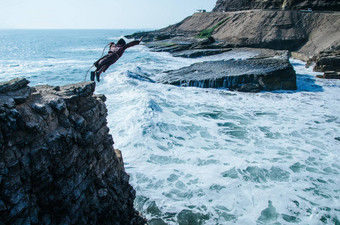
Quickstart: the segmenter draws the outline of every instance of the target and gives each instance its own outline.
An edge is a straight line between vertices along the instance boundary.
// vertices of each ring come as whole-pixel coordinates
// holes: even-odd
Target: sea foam
[[[183,88],[154,83],[128,76],[127,71],[149,74],[151,79],[164,69],[176,69],[199,61],[221,59],[215,56],[197,59],[186,59],[174,58],[165,53],[151,53],[141,47],[142,54],[136,48],[133,63],[120,62],[113,71],[103,77],[104,82],[98,86],[97,92],[103,92],[108,96],[109,118],[109,125],[116,142],[115,146],[123,151],[126,168],[131,177],[131,182],[137,191],[136,207],[151,221],[162,220],[170,224],[184,224],[189,221],[195,224],[223,224],[227,223],[246,224],[255,224],[299,222],[303,224],[318,224],[322,221],[330,223],[339,220],[338,193],[340,164],[338,155],[339,141],[335,138],[339,137],[340,112],[338,92],[340,81],[317,80],[311,68],[305,68],[301,61],[291,60],[297,73],[299,90],[284,92],[241,93],[218,89]],[[252,55],[240,53],[234,57],[246,58]],[[234,53],[230,52],[221,57],[228,59]]]

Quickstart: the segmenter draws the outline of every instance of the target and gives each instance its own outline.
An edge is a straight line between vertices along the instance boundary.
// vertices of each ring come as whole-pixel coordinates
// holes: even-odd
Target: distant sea
[[[96,88],[96,92],[107,95],[108,124],[115,143],[114,147],[122,151],[126,170],[130,176],[130,182],[137,191],[135,207],[153,224],[340,224],[340,80],[318,80],[311,68],[305,68],[304,63],[294,59],[290,60],[297,73],[298,90],[254,93],[240,93],[222,89],[185,88],[151,82],[155,77],[163,75],[163,71],[180,68],[198,62],[213,60],[247,58],[256,55],[256,51],[237,50],[219,55],[195,59],[176,58],[167,53],[156,53],[141,45],[127,50],[121,59],[107,70]],[[84,81],[86,72],[101,55],[105,45],[137,30],[0,30],[0,82],[20,77],[30,80],[31,86],[40,84],[63,85]]]

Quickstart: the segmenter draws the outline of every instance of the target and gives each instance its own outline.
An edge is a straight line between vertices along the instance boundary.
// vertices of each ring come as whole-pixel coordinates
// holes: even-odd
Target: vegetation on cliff
[[[194,37],[199,38],[207,38],[211,37],[213,32],[214,32],[214,30],[221,26],[223,23],[229,19],[229,17],[227,18],[222,20],[212,27],[204,30],[199,33],[199,34]]]

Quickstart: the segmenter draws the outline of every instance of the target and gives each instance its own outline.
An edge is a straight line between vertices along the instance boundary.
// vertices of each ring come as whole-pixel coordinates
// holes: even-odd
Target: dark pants
[[[105,72],[109,67],[110,66],[118,60],[119,58],[118,54],[114,53],[108,53],[108,54],[104,56],[95,62],[94,65],[97,68],[96,71],[102,73],[100,72]]]

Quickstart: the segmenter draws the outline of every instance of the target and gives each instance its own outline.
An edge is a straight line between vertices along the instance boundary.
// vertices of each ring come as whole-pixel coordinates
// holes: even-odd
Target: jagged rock
[[[223,61],[215,61],[196,63],[190,66],[179,69],[180,70],[168,71],[163,77],[158,79],[157,82],[168,84],[184,86],[192,86],[206,88],[228,88],[233,90],[248,91],[252,92],[266,90],[264,91],[281,90],[296,90],[296,75],[294,70],[287,58],[265,58],[263,59],[233,60]]]
[[[329,51],[323,51],[312,60],[316,62],[316,64],[313,70],[319,72],[324,72],[329,71],[340,72],[340,48],[339,50]]]
[[[9,82],[6,82],[0,83],[0,107],[5,105],[9,108],[13,108],[16,104],[20,104],[26,101],[26,99],[30,96],[31,92],[31,89],[26,85],[30,82],[24,78],[17,78],[19,79],[14,79]]]
[[[113,147],[113,141],[108,129],[106,120],[107,110],[104,101],[106,96],[98,95],[93,95],[95,88],[95,82],[86,82],[60,87],[45,86],[27,87],[29,82],[25,79],[16,79],[8,82],[0,83],[0,224],[146,224],[144,220],[133,207],[135,192],[128,182],[129,178],[125,171],[121,153],[118,157]]]
[[[0,82],[0,93],[5,93],[14,91],[18,90],[27,86],[29,82],[27,79],[23,78],[19,78],[6,82]]]

